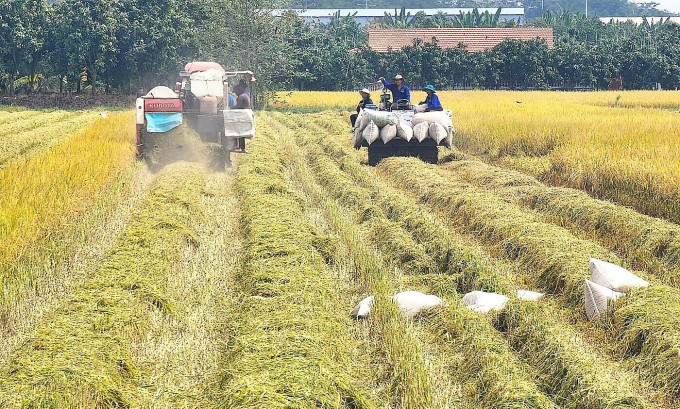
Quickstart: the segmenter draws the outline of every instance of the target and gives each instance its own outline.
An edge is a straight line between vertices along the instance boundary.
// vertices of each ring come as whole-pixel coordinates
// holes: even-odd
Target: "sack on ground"
[[[447,129],[440,124],[435,122],[432,122],[429,127],[428,133],[429,137],[435,140],[439,144],[446,138],[448,134]]]
[[[464,304],[474,311],[482,313],[486,313],[492,310],[501,310],[509,300],[506,296],[499,294],[480,291],[472,291],[464,295],[462,300]]]
[[[408,317],[413,317],[422,311],[442,304],[442,300],[438,297],[434,295],[429,295],[416,291],[404,291],[393,296],[393,301],[396,303],[403,314]]]
[[[402,139],[406,140],[408,143],[413,137],[413,128],[407,123],[403,121],[400,121],[397,126],[397,136]]]
[[[543,299],[545,295],[544,293],[536,292],[528,290],[517,290],[517,298],[522,300],[529,301],[539,301]]]
[[[413,136],[420,142],[427,138],[429,131],[429,124],[426,122],[421,122],[413,127]]]
[[[402,314],[408,317],[412,317],[425,310],[442,304],[442,300],[438,297],[434,295],[429,295],[416,291],[404,291],[393,296],[392,300],[396,303]],[[374,300],[374,296],[369,296],[360,301],[350,314],[351,317],[357,319],[368,317],[372,309]]]
[[[612,263],[607,262],[593,258],[591,258],[590,263],[591,281],[615,291],[622,292],[626,292],[635,288],[648,287],[649,283],[624,268]]]
[[[369,314],[373,304],[374,296],[369,296],[360,301],[351,313],[350,316],[355,319],[367,318]]]
[[[390,141],[396,137],[397,131],[397,127],[398,126],[389,124],[380,129],[380,137],[382,141],[386,144]]]
[[[370,121],[370,122],[363,131],[362,134],[363,138],[367,141],[369,145],[376,141],[377,140],[379,136],[379,127],[372,121]]]
[[[614,291],[606,287],[600,285],[589,280],[584,280],[585,304],[586,314],[589,319],[604,317],[607,313],[607,311],[612,302],[626,294]]]

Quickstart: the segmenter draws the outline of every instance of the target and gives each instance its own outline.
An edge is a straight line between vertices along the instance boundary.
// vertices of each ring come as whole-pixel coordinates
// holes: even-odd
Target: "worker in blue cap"
[[[424,112],[439,111],[443,111],[443,108],[436,93],[434,86],[429,84],[422,89],[428,94],[425,100],[419,104],[428,104]]]

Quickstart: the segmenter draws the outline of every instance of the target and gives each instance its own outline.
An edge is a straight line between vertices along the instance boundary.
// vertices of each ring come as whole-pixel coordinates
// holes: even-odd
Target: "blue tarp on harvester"
[[[181,125],[182,123],[183,113],[145,113],[145,117],[147,126],[147,132],[154,133],[158,133],[167,132]]]

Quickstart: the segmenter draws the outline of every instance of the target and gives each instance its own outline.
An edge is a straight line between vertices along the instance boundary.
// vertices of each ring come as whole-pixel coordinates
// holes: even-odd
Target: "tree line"
[[[5,94],[39,92],[134,93],[140,86],[147,89],[157,84],[172,85],[185,63],[192,60],[212,60],[220,62],[226,69],[247,69],[256,72],[260,89],[266,91],[280,89],[331,90],[354,89],[382,75],[402,74],[414,85],[431,83],[440,88],[460,87],[475,88],[519,88],[584,87],[605,88],[616,81],[631,89],[650,89],[660,84],[665,90],[680,87],[680,26],[671,23],[634,25],[630,23],[606,24],[579,13],[548,13],[524,25],[554,28],[556,47],[550,48],[541,40],[523,41],[507,40],[493,49],[482,52],[470,52],[462,46],[451,49],[440,48],[436,43],[418,43],[382,55],[369,49],[367,31],[350,16],[337,15],[326,24],[306,22],[292,11],[276,18],[271,13],[275,0],[59,0],[53,5],[44,0],[0,0],[0,91]],[[454,23],[439,16],[415,19],[396,10],[394,14],[378,23],[386,26],[439,27]],[[494,16],[480,17],[460,18],[472,25],[494,25]]]

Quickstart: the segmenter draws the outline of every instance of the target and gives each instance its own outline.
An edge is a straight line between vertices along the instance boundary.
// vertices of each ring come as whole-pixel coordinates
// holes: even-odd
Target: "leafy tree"
[[[56,46],[60,48],[72,73],[80,67],[87,70],[88,80],[92,87],[92,94],[96,93],[98,84],[98,75],[106,69],[116,65],[120,45],[117,38],[120,27],[128,24],[125,14],[121,14],[122,6],[121,0],[109,0],[105,1],[89,0],[69,0],[56,3],[54,22],[55,26]]]
[[[30,89],[34,89],[34,83],[38,66],[41,62],[47,36],[47,23],[50,18],[50,6],[43,0],[0,0],[0,52],[9,85],[8,89],[10,93],[14,93],[14,82],[21,72],[28,74]]]

